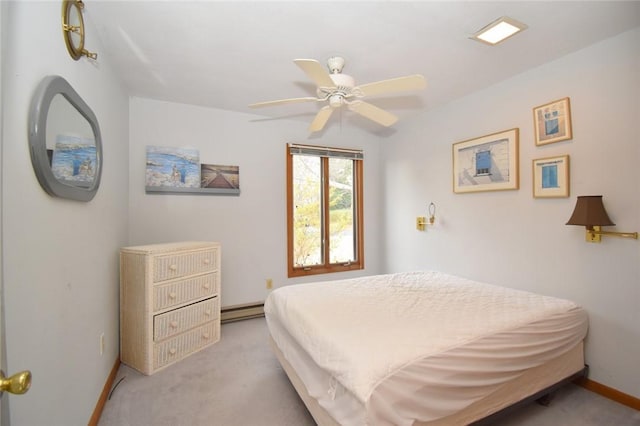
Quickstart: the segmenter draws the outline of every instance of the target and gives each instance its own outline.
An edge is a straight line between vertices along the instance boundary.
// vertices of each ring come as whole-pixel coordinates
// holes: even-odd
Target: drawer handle
[[[168,293],[170,294],[168,295],[170,299],[175,299],[176,297],[176,293],[174,292],[170,292],[172,293]]]
[[[178,326],[178,322],[176,321],[171,321],[170,323],[170,327],[175,328],[179,327]]]
[[[211,264],[210,263],[210,259],[206,258],[204,260],[204,264],[207,265]]]
[[[212,310],[208,309],[204,311],[204,315],[208,317],[209,316],[211,315],[211,311]]]
[[[203,333],[202,338],[206,340],[208,340],[210,336],[210,334],[208,333]]]
[[[206,290],[208,290],[210,288],[210,284],[206,283],[207,284],[203,284],[203,288]]]
[[[170,348],[169,351],[170,355],[175,355],[177,351],[177,349],[175,348]]]
[[[177,265],[173,264],[169,266],[169,269],[174,272],[177,270]]]

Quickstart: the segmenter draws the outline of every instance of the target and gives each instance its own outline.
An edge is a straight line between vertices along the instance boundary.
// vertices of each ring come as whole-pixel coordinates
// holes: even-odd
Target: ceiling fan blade
[[[335,85],[329,74],[325,68],[316,60],[310,59],[295,59],[294,63],[302,69],[307,75],[311,80],[313,80],[318,87],[334,87]]]
[[[304,97],[300,98],[294,98],[278,100],[261,102],[256,103],[248,105],[251,108],[256,108],[261,107],[278,105],[292,103],[296,103],[312,101],[319,101],[324,100],[314,97]]]
[[[348,104],[349,109],[367,118],[384,126],[388,127],[394,124],[398,119],[396,116],[369,103],[361,101],[353,101]]]
[[[359,90],[361,91],[363,96],[368,96],[391,92],[416,90],[420,90],[426,88],[426,79],[421,75],[417,74],[408,76],[374,82],[358,86]]]
[[[333,108],[328,105],[320,109],[312,122],[309,127],[309,132],[314,132],[322,130],[325,125],[333,112]]]

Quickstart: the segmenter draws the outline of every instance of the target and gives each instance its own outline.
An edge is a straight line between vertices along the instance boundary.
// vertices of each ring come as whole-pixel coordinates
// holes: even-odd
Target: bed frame
[[[499,419],[501,419],[507,416],[511,413],[535,401],[541,405],[545,406],[549,406],[554,397],[556,391],[560,388],[576,380],[588,377],[589,366],[585,364],[581,370],[538,392],[506,407],[486,417],[472,423],[473,426],[488,426],[493,424]]]
[[[523,375],[503,385],[491,394],[472,404],[461,411],[435,421],[427,422],[416,422],[415,426],[442,426],[454,424],[463,424],[486,425],[527,403],[543,398],[567,383],[579,377],[585,377],[588,370],[584,363],[584,356],[583,341],[568,352],[546,363],[528,370]],[[292,366],[285,358],[274,340],[270,338],[271,345],[279,361],[294,387],[318,425],[323,426],[340,426],[326,410],[320,406],[316,399],[310,396],[304,384]]]

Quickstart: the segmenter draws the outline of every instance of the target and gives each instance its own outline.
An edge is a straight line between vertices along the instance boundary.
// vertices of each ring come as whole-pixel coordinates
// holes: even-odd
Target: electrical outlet
[[[102,356],[104,352],[105,346],[105,339],[104,334],[103,332],[100,336],[100,355]]]
[[[273,280],[271,278],[267,278],[266,281],[266,289],[272,289],[273,285]]]

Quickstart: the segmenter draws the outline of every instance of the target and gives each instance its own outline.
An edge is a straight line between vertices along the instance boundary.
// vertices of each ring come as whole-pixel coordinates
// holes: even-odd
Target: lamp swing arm
[[[627,238],[638,239],[638,232],[624,232],[606,231],[602,231],[599,226],[595,226],[591,227],[587,227],[587,232],[594,235],[600,235],[615,236],[623,238]]]

